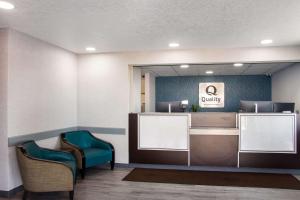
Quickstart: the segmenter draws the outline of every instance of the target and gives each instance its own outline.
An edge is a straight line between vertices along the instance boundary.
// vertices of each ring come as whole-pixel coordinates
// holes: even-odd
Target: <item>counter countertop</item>
[[[190,135],[239,135],[239,129],[237,128],[223,128],[205,127],[201,127],[197,128],[193,127],[194,128],[190,128]]]
[[[270,116],[279,116],[277,115],[282,116],[289,115],[287,116],[293,115],[297,115],[297,113],[237,113],[240,115],[246,115],[250,116],[248,115],[255,116],[267,116],[265,115]]]
[[[181,112],[176,113],[174,112],[170,113],[158,112],[148,112],[146,113],[138,113],[138,115],[143,115],[147,116],[145,115],[156,116],[188,116],[191,114],[189,113],[182,112],[180,113]]]

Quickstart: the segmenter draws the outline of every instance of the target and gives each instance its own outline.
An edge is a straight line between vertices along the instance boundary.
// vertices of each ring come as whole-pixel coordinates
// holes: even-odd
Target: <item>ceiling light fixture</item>
[[[11,3],[4,1],[0,1],[0,7],[1,9],[10,10],[15,8],[15,6]]]
[[[234,67],[241,67],[245,64],[242,63],[234,63]]]
[[[86,51],[91,52],[96,51],[96,48],[92,47],[86,47]]]
[[[179,43],[171,42],[173,43],[169,43],[169,47],[176,48],[174,47],[179,47],[181,45]]]
[[[204,73],[208,74],[213,74],[214,72],[210,70],[209,70]]]
[[[180,64],[180,68],[186,69],[184,68],[189,68],[189,65],[185,64],[181,65]]]
[[[261,40],[261,44],[263,45],[272,44],[273,42],[273,40],[269,39],[263,39],[265,40]]]

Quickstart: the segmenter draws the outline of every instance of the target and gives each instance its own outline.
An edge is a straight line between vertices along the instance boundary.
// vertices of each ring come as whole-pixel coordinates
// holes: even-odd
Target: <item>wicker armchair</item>
[[[74,188],[76,173],[76,162],[74,157],[71,153],[47,149],[39,147],[35,142],[29,141],[17,146],[17,156],[24,188],[23,200],[25,200],[29,192],[50,192],[65,191],[69,192],[70,200],[73,200],[74,192]]]
[[[75,131],[63,133],[61,135],[61,144],[62,148],[72,150],[76,158],[77,162],[77,166],[80,171],[82,179],[84,179],[85,173],[85,169],[91,167],[98,165],[103,164],[110,162],[111,170],[115,169],[114,168],[115,160],[115,151],[113,145],[107,142],[97,138],[92,135],[89,131],[82,130],[80,131]]]

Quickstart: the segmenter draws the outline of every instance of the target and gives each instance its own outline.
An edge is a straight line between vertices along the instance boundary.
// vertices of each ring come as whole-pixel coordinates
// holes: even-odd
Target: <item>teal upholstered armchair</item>
[[[77,161],[77,165],[80,170],[82,179],[85,175],[85,169],[91,167],[98,165],[109,163],[110,161],[111,169],[112,170],[114,169],[115,159],[115,153],[113,145],[107,142],[97,138],[92,135],[89,131],[82,130],[80,131],[75,131],[63,133],[61,135],[61,144],[63,148],[67,149],[71,149],[76,157]]]
[[[68,191],[70,194],[70,199],[72,200],[74,195],[74,187],[76,176],[76,162],[75,158],[71,153],[67,152],[52,150],[39,147],[34,141],[29,141],[17,146],[17,156],[20,168],[21,175],[23,183],[24,189],[23,199],[26,199],[28,192],[47,192]]]

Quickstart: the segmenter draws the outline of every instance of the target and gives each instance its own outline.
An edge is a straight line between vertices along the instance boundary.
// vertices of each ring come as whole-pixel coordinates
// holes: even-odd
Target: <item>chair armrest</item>
[[[85,167],[84,164],[83,160],[85,159],[84,153],[82,149],[81,149],[77,146],[68,142],[63,136],[62,134],[61,137],[61,147],[64,149],[72,150],[74,155],[75,155],[77,163],[77,167],[80,169],[83,169]]]
[[[100,139],[96,137],[90,133],[89,133],[91,137],[92,143],[92,147],[100,148],[103,149],[110,150],[114,151],[114,148],[112,144],[106,141]]]
[[[66,191],[74,191],[74,176],[71,168],[63,163],[55,161],[34,158],[23,153],[21,149],[17,149],[18,159],[20,167],[23,184],[26,190],[33,192],[43,192]]]

